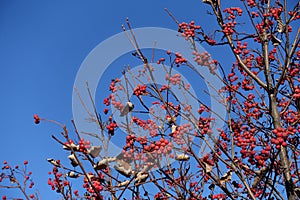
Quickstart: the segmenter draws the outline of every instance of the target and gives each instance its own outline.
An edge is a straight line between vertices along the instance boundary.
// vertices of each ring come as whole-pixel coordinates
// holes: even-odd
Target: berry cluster
[[[283,9],[284,8],[281,7],[277,8],[272,8],[271,7],[270,12],[275,19],[278,20],[281,13],[282,13]]]
[[[174,85],[178,84],[178,86],[181,82],[181,75],[179,74],[174,74],[173,76],[169,76],[169,74],[166,74],[166,78],[165,79],[170,81],[171,84]]]
[[[218,64],[218,61],[217,60],[213,60],[211,59],[211,55],[207,52],[199,53],[201,52],[193,52],[193,53],[195,56],[194,60],[197,64],[201,66],[205,66],[209,68],[210,72],[210,73],[214,74]]]
[[[164,62],[165,60],[165,58],[160,58],[157,62],[157,64],[160,64]]]
[[[117,127],[117,125],[115,121],[113,121],[111,115],[109,118],[109,123],[106,127],[107,131],[108,129],[108,134],[113,136],[115,132],[115,130]]]
[[[176,144],[181,145],[185,144],[184,136],[191,132],[194,129],[190,126],[192,125],[188,123],[189,124],[184,124],[180,126],[172,126],[174,127],[170,134],[168,135],[173,139]],[[175,131],[174,129],[175,127]]]
[[[240,55],[240,54],[244,56],[245,55],[249,53],[249,50],[247,50],[247,42],[244,42],[242,46],[242,44],[240,40],[239,42],[238,40],[236,48],[234,49],[234,53],[238,55]]]
[[[273,48],[269,53],[269,59],[270,61],[274,61],[276,59],[275,56],[276,51],[277,52],[276,48]]]
[[[144,129],[142,130],[147,130],[149,131],[149,135],[152,137],[153,137],[157,136],[158,132],[157,131],[158,126],[156,124],[153,120],[149,119],[147,121],[145,120],[139,119],[139,118],[134,116],[132,119],[132,123],[133,122],[139,126],[140,127]]]
[[[185,63],[188,61],[178,52],[175,53],[176,58],[175,59],[175,63],[178,64],[176,65]]]
[[[259,17],[259,14],[256,12],[251,12],[251,16],[252,18]]]
[[[234,29],[237,23],[235,20],[235,19],[237,15],[240,16],[242,15],[242,9],[237,7],[230,7],[232,8],[227,8],[222,12],[230,14],[224,19],[228,20],[228,22],[222,25],[223,30],[222,30],[224,34],[228,36],[232,35],[235,31]]]
[[[162,85],[159,91],[161,92],[170,88],[168,85]],[[166,79],[167,78],[170,76],[166,75]]]
[[[289,135],[292,135],[297,131],[291,127],[290,127],[287,129],[286,129],[282,127],[278,127],[278,128],[273,130],[272,133],[276,136],[271,139],[271,143],[276,145],[276,149],[280,149],[280,146],[286,147],[287,145],[286,141]]]
[[[209,117],[205,117],[201,116],[198,121],[198,128],[201,135],[210,134],[211,134],[211,132],[210,128],[211,124],[210,123],[216,119]]]
[[[230,15],[226,17],[227,20],[231,20],[236,18],[237,15],[240,16],[242,15],[243,11],[241,8],[237,7],[230,7],[232,8],[227,8],[222,12],[227,13]]]
[[[53,173],[49,172],[48,173],[48,174],[52,174],[54,175],[54,179],[48,178],[48,185],[51,186],[52,190],[56,190],[59,193],[64,193],[63,188],[69,184],[69,182],[68,181],[64,179],[63,174],[60,172],[59,171],[57,167],[55,166],[54,165],[52,172]],[[60,163],[60,161],[58,160],[55,162]]]
[[[288,72],[291,77],[300,77],[299,74],[300,76],[300,64],[296,63],[292,63],[288,69]],[[300,61],[300,49],[297,53],[298,58]],[[300,82],[300,78],[298,78],[298,82]]]
[[[259,107],[257,102],[253,103],[251,99],[251,98],[248,97],[248,100],[243,102],[244,106],[242,109],[246,114],[246,117],[249,118],[253,117],[253,118],[257,120],[261,118],[263,114]],[[255,95],[251,94],[249,96],[253,95],[253,96]]]
[[[223,141],[225,141],[229,142],[230,140],[227,135],[225,131],[219,128],[217,130],[221,133],[219,134]]]
[[[205,34],[204,38],[207,43],[212,46],[216,44],[216,41],[208,36],[206,35]]]
[[[115,108],[118,110],[122,110],[124,107],[124,106],[121,101],[117,101],[115,96],[113,95],[115,94],[110,94],[111,103],[114,107]]]
[[[234,31],[235,33],[234,29],[237,23],[238,22],[234,21],[232,22],[228,22],[224,24],[223,24],[222,28],[224,29],[222,30],[225,35],[228,36],[233,35]]]
[[[83,189],[84,187],[90,195],[89,195],[88,199],[94,199],[96,197],[98,197],[98,198],[95,199],[100,199],[99,198],[99,196],[100,192],[104,190],[105,189],[103,185],[101,184],[105,182],[104,177],[104,175],[102,173],[98,172],[98,176],[93,174],[92,172],[89,172],[88,175],[90,179],[93,186],[90,185],[88,180],[85,176],[84,179]]]
[[[192,21],[188,24],[185,22],[180,23],[179,26],[178,31],[182,33],[182,36],[186,38],[187,41],[190,37],[194,38],[195,36],[195,30],[199,29],[202,27],[195,25],[195,21]]]
[[[295,86],[294,95],[293,93],[293,98],[298,99],[300,99],[300,87],[299,86]],[[299,68],[298,71],[299,73]]]
[[[282,113],[281,116],[283,120],[284,120],[286,124],[290,124],[291,125],[296,123],[299,122],[300,118],[299,112],[289,109],[287,111]]]
[[[150,152],[157,155],[166,154],[170,153],[172,150],[173,145],[169,140],[162,138],[159,139],[161,140],[154,142],[154,141],[149,144],[144,146],[144,150],[147,152]]]
[[[247,0],[248,5],[251,9],[252,8],[256,6],[255,0]]]
[[[145,85],[138,84],[136,88],[134,88],[134,95],[138,96],[143,95],[147,95],[147,90],[146,92],[147,86]]]
[[[36,114],[34,114],[34,122],[35,124],[39,124],[40,123],[40,119],[38,115]]]
[[[80,152],[87,153],[87,151],[90,147],[90,141],[86,140],[83,139],[85,138],[80,138],[79,145],[79,149],[78,149]]]
[[[120,82],[120,79],[116,78],[117,79],[113,79],[111,82],[109,89],[110,91],[115,92],[117,91],[116,83]]]

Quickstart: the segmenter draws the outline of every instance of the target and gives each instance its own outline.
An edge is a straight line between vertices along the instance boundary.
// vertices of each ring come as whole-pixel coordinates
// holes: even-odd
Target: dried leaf
[[[88,153],[92,156],[91,157],[95,158],[98,157],[102,149],[102,146],[93,146],[89,149]]]
[[[117,184],[118,187],[123,187],[129,184],[130,182],[131,181],[127,180],[125,181],[124,181],[120,183]]]
[[[186,161],[190,159],[189,155],[185,154],[177,154],[175,158],[176,160],[181,161]]]
[[[231,181],[232,175],[232,170],[227,171],[221,178],[220,181],[221,185],[222,184],[226,182],[227,182]]]

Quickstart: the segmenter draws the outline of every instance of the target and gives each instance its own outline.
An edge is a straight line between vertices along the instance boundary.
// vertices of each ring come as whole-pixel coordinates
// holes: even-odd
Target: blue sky
[[[101,1],[91,0],[87,1],[71,0],[55,0],[51,1],[33,0],[22,1],[0,0],[0,80],[1,101],[0,130],[1,138],[0,153],[0,162],[7,160],[11,165],[22,164],[24,160],[29,160],[29,168],[33,173],[33,179],[42,199],[55,199],[56,195],[47,184],[48,172],[51,168],[46,158],[51,157],[58,158],[63,156],[59,145],[51,139],[51,134],[59,134],[60,129],[52,124],[43,123],[38,126],[33,124],[33,114],[37,113],[43,117],[56,120],[69,125],[72,118],[72,92],[76,74],[81,64],[90,51],[102,41],[109,37],[122,31],[121,26],[128,16],[134,28],[151,26],[177,29],[176,25],[166,13],[163,8],[167,8],[181,21],[189,21],[193,19],[205,27],[211,27],[213,18],[205,15],[207,7],[199,1],[190,0],[184,1],[164,1],[160,0],[144,1]],[[205,46],[215,58],[220,59],[224,58],[224,54]],[[16,198],[18,194],[11,190],[0,190],[0,194]]]

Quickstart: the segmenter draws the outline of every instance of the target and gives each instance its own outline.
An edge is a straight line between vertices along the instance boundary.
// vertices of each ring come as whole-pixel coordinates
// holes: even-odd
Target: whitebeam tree
[[[94,110],[87,110],[92,121],[98,125],[99,132],[85,134],[97,138],[101,145],[95,145],[84,139],[74,123],[74,131],[70,131],[63,125],[56,122],[64,130],[60,136],[52,136],[68,154],[71,163],[63,163],[57,158],[47,160],[54,166],[47,184],[65,199],[188,199],[192,200],[217,199],[283,199],[294,200],[300,198],[299,144],[300,124],[299,27],[299,2],[260,0],[234,1],[238,6],[224,8],[221,1],[203,0],[218,24],[213,34],[208,34],[201,25],[196,25],[194,21],[179,23],[171,13],[167,11],[178,26],[178,31],[194,49],[194,58],[197,65],[189,62],[178,52],[166,51],[163,57],[157,59],[157,64],[164,73],[165,84],[158,83],[153,64],[154,53],[149,59],[140,47],[127,20],[128,37],[135,49],[134,56],[140,59],[145,69],[136,72],[128,67],[123,72],[124,79],[114,78],[107,89],[111,91],[98,112],[95,106],[103,102],[95,102]],[[219,96],[214,96],[223,106],[227,114],[224,118],[203,99],[193,94],[190,86],[175,69],[189,70],[205,82],[205,77],[199,72],[199,68],[206,68],[225,85],[221,88],[212,88],[218,91]],[[28,184],[21,185],[18,176],[18,169],[5,162],[1,172],[0,187],[21,189],[27,199],[38,199],[38,194],[26,194]],[[235,57],[231,65],[222,64],[222,60],[213,60],[208,52],[199,52],[195,43],[221,48]],[[122,145],[122,151],[115,156],[109,157],[110,142],[117,137]],[[213,128],[215,120],[222,120],[224,125]],[[35,123],[47,120],[34,115]],[[116,124],[115,117],[124,119],[121,124]],[[190,101],[197,101],[197,107],[191,106]],[[202,89],[194,87],[195,91]],[[29,177],[25,180],[31,181]]]

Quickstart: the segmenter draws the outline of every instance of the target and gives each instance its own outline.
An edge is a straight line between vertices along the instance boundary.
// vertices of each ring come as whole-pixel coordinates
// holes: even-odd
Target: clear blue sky
[[[130,1],[62,0],[45,1],[41,0],[14,0],[0,0],[0,89],[1,93],[0,104],[0,132],[1,136],[0,155],[0,162],[6,160],[13,165],[22,164],[24,160],[29,160],[29,168],[33,173],[36,188],[38,188],[42,199],[55,199],[56,195],[47,184],[48,172],[51,168],[46,158],[51,157],[58,158],[63,156],[58,144],[51,139],[51,134],[59,134],[60,130],[56,126],[44,123],[37,126],[33,124],[33,114],[37,113],[41,116],[56,120],[69,125],[72,118],[72,90],[76,74],[82,62],[89,52],[102,41],[115,34],[121,32],[121,26],[128,16],[134,28],[151,26],[168,28],[176,30],[176,25],[166,13],[163,8],[167,7],[180,21],[189,21],[193,19],[203,26],[209,27],[213,20],[205,14],[208,7],[202,4],[200,0],[174,1],[159,0],[143,1],[134,0]],[[221,59],[225,55],[206,47],[216,59]],[[14,196],[12,190],[0,190],[0,195]]]

